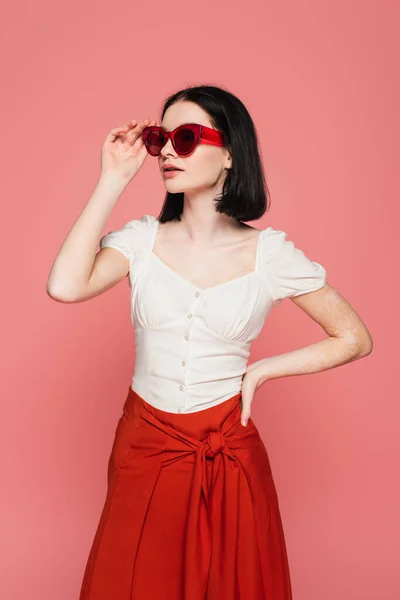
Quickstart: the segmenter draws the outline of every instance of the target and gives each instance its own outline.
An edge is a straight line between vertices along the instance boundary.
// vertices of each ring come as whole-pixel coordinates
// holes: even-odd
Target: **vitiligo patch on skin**
[[[292,301],[324,329],[327,334],[328,338],[302,348],[279,355],[268,357],[250,365],[244,377],[242,389],[242,422],[245,426],[251,414],[251,406],[255,391],[264,383],[272,379],[318,372],[340,366],[369,354],[372,349],[372,340],[368,330],[359,315],[348,301],[336,290],[327,283],[322,287],[315,291],[292,297]]]
[[[338,291],[327,283],[318,290],[290,298],[294,303],[323,328],[329,337],[319,342],[291,352],[265,359],[266,379],[315,372],[335,367],[361,357],[369,353],[372,348],[372,340],[367,328],[354,308]]]

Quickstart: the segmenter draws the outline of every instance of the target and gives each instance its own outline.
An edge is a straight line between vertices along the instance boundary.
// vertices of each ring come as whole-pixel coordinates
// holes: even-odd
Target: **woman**
[[[111,131],[102,149],[102,172],[94,193],[63,244],[48,281],[48,294],[60,301],[79,302],[103,293],[128,274],[136,349],[135,370],[118,425],[108,467],[108,491],[83,578],[80,600],[290,600],[292,596],[287,554],[279,506],[266,448],[249,413],[255,391],[268,379],[325,370],[368,354],[373,346],[369,333],[352,307],[327,284],[324,266],[307,258],[280,230],[269,227],[259,230],[242,223],[260,218],[267,211],[267,193],[253,121],[240,99],[216,86],[188,87],[171,96],[164,105],[160,127],[154,121],[132,122]],[[247,365],[251,344],[260,332],[270,309],[288,296],[325,329],[328,339],[308,347]],[[100,238],[100,252],[95,256],[97,241],[111,211],[129,181],[136,175],[148,154],[156,157],[167,193],[159,218],[147,213]]]

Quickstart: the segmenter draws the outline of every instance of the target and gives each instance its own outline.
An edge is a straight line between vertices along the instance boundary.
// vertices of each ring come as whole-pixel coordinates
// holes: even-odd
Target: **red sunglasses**
[[[166,143],[170,139],[175,150],[179,156],[185,156],[192,152],[199,142],[207,143],[218,146],[223,146],[223,134],[214,129],[195,123],[181,124],[171,132],[166,131],[162,126],[149,126],[144,129],[142,133],[142,139],[149,154],[153,156],[158,156]]]

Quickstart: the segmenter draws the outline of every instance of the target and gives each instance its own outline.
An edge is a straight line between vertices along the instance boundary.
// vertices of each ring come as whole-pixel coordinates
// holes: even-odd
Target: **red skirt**
[[[192,413],[180,414],[163,411],[152,406],[130,388],[118,423],[108,466],[108,486],[105,502],[86,566],[79,600],[293,600],[285,541],[277,496],[267,452],[253,421],[249,419],[247,427],[241,424],[241,392],[214,407]]]

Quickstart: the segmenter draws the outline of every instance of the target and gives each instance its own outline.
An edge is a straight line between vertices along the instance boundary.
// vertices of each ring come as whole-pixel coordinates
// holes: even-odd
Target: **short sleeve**
[[[132,220],[128,222],[120,229],[108,233],[101,238],[99,244],[101,250],[105,247],[110,247],[119,251],[131,262],[135,261],[138,256],[150,246],[154,223],[155,225],[156,218],[150,215],[145,214],[139,219]]]
[[[287,239],[287,232],[268,227],[264,231],[262,250],[262,258],[264,270],[274,303],[278,303],[285,298],[296,296],[322,288],[326,282],[326,270],[320,263],[310,260],[301,249],[297,248],[292,241]]]

